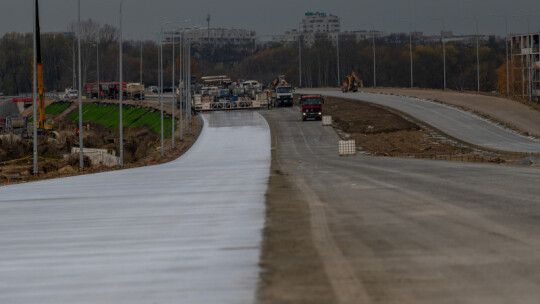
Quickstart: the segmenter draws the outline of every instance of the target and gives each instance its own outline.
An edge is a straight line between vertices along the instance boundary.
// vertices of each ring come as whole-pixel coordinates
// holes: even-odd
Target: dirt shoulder
[[[501,123],[510,128],[525,134],[540,137],[540,106],[505,98],[480,94],[449,91],[421,89],[393,88],[364,88],[360,90],[366,92],[398,95],[418,98],[436,101],[455,106],[471,111],[481,116]]]

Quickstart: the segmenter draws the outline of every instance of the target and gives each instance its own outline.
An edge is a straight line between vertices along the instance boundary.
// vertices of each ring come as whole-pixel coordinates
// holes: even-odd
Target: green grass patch
[[[123,124],[124,128],[137,127],[146,127],[157,134],[161,134],[161,120],[160,112],[128,105],[123,105]],[[94,122],[113,129],[118,129],[119,123],[119,105],[93,103],[84,105],[83,110],[83,118],[84,122]],[[172,133],[172,121],[171,117],[164,116],[164,138],[170,138]],[[79,113],[77,111],[68,116],[70,120],[78,123],[79,119]]]
[[[68,102],[60,101],[61,102],[56,102],[51,104],[45,108],[45,111],[46,115],[57,115],[63,112],[69,108],[72,104],[72,102]]]
[[[51,104],[45,108],[45,111],[46,115],[51,115],[55,116],[63,112],[69,108],[72,104],[72,102],[68,102],[60,101],[61,102],[56,102]],[[33,117],[29,117],[28,122],[33,123]],[[39,109],[38,112],[39,114]]]

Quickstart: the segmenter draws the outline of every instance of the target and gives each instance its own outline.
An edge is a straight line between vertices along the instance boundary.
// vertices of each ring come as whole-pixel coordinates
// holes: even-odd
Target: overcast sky
[[[493,15],[505,15],[509,17],[509,33],[527,32],[526,17],[512,18],[512,15],[531,14],[530,21],[531,31],[540,31],[540,1],[536,0],[411,0],[371,0],[367,1],[353,0],[250,0],[197,0],[193,1],[171,0],[124,0],[124,34],[136,34],[160,30],[160,22],[191,19],[189,24],[205,26],[207,13],[211,15],[210,27],[254,29],[258,35],[279,34],[296,27],[306,11],[323,11],[340,17],[342,31],[368,29],[372,26],[365,23],[372,23],[377,30],[381,30],[387,33],[408,31],[408,25],[402,20],[411,20],[413,30],[422,31],[426,34],[434,34],[440,32],[441,22],[432,20],[436,18],[444,18],[447,30],[451,30],[457,35],[475,33],[474,20],[461,17],[477,17],[479,21],[479,30],[481,34],[491,34],[504,35],[505,30],[504,19]],[[32,32],[33,0],[0,0],[0,35],[10,31],[23,32]],[[77,0],[40,0],[40,18],[43,32],[58,31],[66,31],[68,23],[77,20]],[[91,18],[101,23],[118,24],[119,0],[81,0],[81,16],[82,20]]]

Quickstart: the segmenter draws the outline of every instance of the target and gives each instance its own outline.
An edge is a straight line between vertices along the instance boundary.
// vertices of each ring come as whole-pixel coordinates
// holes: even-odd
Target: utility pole
[[[339,32],[338,32],[336,37],[337,53],[337,77],[338,85],[337,83],[338,89],[340,86],[340,66],[339,49]]]
[[[83,125],[82,106],[83,108],[82,101],[82,81],[81,76],[82,72],[81,65],[81,19],[80,4],[80,0],[78,0],[78,73],[78,91],[79,113],[79,145],[80,153],[79,166],[81,170],[84,168],[84,163],[83,140]]]
[[[120,9],[119,13],[120,17],[120,25],[119,30],[120,28],[119,39],[119,76],[120,80],[119,87],[119,130],[119,136],[120,162],[120,166],[123,166],[123,107],[123,54],[122,19],[122,12],[123,0],[120,3]]]
[[[100,82],[99,63],[99,36],[96,41],[96,58],[97,64],[96,62],[97,68],[97,72],[96,70],[97,78],[97,82],[98,96],[98,100],[101,100],[101,89]]]
[[[174,140],[175,130],[175,117],[174,119],[175,111],[175,36],[173,31],[172,38],[172,106],[172,133],[171,144],[171,148],[174,149],[175,144]]]
[[[445,23],[443,19],[437,18],[438,19],[433,19],[431,20],[437,21],[441,21],[442,26],[441,37],[442,46],[443,52],[443,87],[445,91],[446,89],[446,58],[444,34],[445,28]]]
[[[183,141],[183,109],[183,100],[182,96],[183,92],[182,87],[182,76],[183,68],[182,70],[183,62],[183,33],[182,35],[182,41],[179,36],[179,40],[179,76],[178,84],[179,92],[179,137],[180,141]]]
[[[33,42],[33,89],[32,93],[33,101],[33,115],[34,119],[33,126],[33,172],[36,176],[38,173],[38,147],[37,124],[37,69],[37,41],[38,37],[37,28],[39,25],[37,24],[38,12],[38,1],[36,0],[34,3],[34,13]]]
[[[302,65],[301,48],[302,43],[301,39],[301,35],[299,31],[298,36],[299,54],[299,86],[301,89],[302,85]]]

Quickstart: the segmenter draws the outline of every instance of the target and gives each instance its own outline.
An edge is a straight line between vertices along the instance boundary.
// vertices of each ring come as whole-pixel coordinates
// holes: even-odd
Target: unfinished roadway
[[[267,123],[254,111],[205,114],[206,123],[200,138],[188,153],[174,162],[156,166],[10,186],[0,188],[0,303],[377,303],[537,303],[540,296],[540,232],[540,170],[536,167],[526,167],[364,156],[342,158],[338,156],[336,131],[316,121],[301,122],[298,107],[260,111]]]
[[[260,254],[261,234],[264,224],[264,196],[267,186],[270,162],[270,135],[268,125],[256,111],[205,114],[205,126],[197,142],[184,156],[170,163],[154,166],[0,187],[0,303],[253,303],[259,271],[258,264]]]
[[[370,93],[344,93],[337,91],[302,90],[300,93],[315,94],[360,100],[387,107],[397,110],[416,119],[428,124],[449,136],[470,144],[488,149],[501,151],[531,153],[540,153],[540,140],[531,137],[525,136],[466,111],[447,105],[418,98]]]
[[[319,121],[301,122],[298,108],[281,108],[263,113],[271,126],[273,155],[272,174],[267,205],[268,223],[264,241],[268,249],[263,255],[262,264],[268,269],[263,274],[259,297],[261,303],[529,303],[537,303],[540,298],[540,192],[540,168],[366,156],[338,157],[338,137],[332,127],[322,127]],[[397,102],[391,97],[373,98],[382,102]]]

